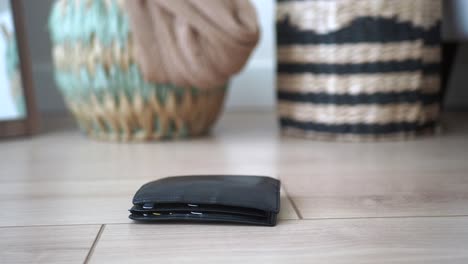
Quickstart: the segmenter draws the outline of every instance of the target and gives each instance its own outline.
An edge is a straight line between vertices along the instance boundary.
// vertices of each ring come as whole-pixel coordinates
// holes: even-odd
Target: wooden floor
[[[167,142],[146,144],[120,144],[99,142],[85,138],[72,127],[62,123],[51,122],[47,133],[28,139],[0,142],[0,263],[262,263],[468,263],[468,114],[450,114],[445,117],[444,134],[405,142],[353,143],[322,142],[280,137],[272,113],[226,113],[210,136],[190,141]],[[128,210],[133,195],[140,185],[161,177],[186,174],[237,174],[268,175],[281,179],[283,184],[282,210],[278,226],[273,228],[224,225],[137,225],[128,220]]]

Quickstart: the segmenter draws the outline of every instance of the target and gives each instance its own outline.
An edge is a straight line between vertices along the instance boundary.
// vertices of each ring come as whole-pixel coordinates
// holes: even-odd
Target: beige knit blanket
[[[238,73],[245,65],[251,53],[259,41],[259,28],[255,10],[249,0],[127,0],[126,5],[130,18],[134,41],[135,57],[147,81],[155,83],[169,83],[184,87],[196,87],[205,89],[218,88],[226,84],[232,75]]]

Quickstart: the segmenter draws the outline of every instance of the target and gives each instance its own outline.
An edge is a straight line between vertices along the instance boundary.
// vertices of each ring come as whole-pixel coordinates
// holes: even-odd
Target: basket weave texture
[[[223,106],[226,87],[205,91],[195,87],[189,88],[177,87],[171,84],[153,84],[145,81],[133,56],[132,37],[127,14],[123,10],[123,0],[56,0],[50,18],[50,28],[52,40],[56,82],[79,125],[88,135],[101,139],[114,140],[152,140],[194,136],[206,133],[215,122]]]
[[[433,131],[437,125],[440,109],[440,48],[441,0],[317,0],[285,1],[278,0],[277,17],[278,41],[278,84],[279,114],[284,133],[311,138],[346,140],[371,140],[412,137],[419,134]]]

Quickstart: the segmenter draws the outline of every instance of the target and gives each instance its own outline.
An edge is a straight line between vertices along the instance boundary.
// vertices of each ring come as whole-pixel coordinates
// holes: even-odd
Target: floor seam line
[[[96,247],[99,241],[106,226],[106,224],[102,224],[100,228],[92,245],[85,259],[84,264],[88,264],[92,257]]]
[[[100,223],[86,223],[80,224],[74,223],[72,224],[39,224],[23,225],[19,225],[15,226],[15,225],[10,226],[6,225],[4,226],[0,226],[0,229],[15,228],[36,228],[59,227],[73,227],[92,226],[101,226],[104,224]],[[128,223],[110,223],[111,224],[130,224],[130,222]],[[110,224],[108,223],[106,223],[106,224]]]
[[[318,218],[304,218],[300,220],[308,221],[312,221],[331,220],[358,220],[362,219],[363,220],[368,219],[372,220],[373,219],[407,219],[416,218],[414,219],[423,218],[468,218],[468,215],[419,215],[410,216],[412,215],[409,215],[405,216],[378,216],[356,217],[340,217]]]
[[[410,218],[468,218],[468,214],[466,215],[463,214],[459,215],[418,215],[396,216],[374,216],[352,217],[304,217],[300,219],[278,219],[284,221],[293,221],[302,220],[306,221],[331,220],[341,220],[364,219],[394,219],[403,218],[401,219]],[[36,228],[59,227],[69,227],[92,226],[99,226],[106,225],[104,226],[127,225],[132,225],[135,223],[126,223],[110,222],[112,223],[100,224],[61,224],[39,225],[32,225],[10,226],[0,226],[0,229],[30,228]],[[297,211],[298,216],[303,217]],[[291,201],[289,197],[286,198]],[[295,208],[292,209],[296,210]]]
[[[288,193],[284,185],[283,187],[282,187],[285,193],[286,197],[291,204],[292,207],[299,219],[299,220],[303,220],[303,217],[295,203]]]

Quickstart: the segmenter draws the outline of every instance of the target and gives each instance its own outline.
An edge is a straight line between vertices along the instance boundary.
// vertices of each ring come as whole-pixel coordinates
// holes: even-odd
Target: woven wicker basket
[[[50,27],[53,44],[53,54],[56,71],[56,81],[64,96],[68,106],[83,130],[92,137],[110,140],[142,140],[165,139],[200,135],[207,132],[214,123],[223,106],[226,87],[207,91],[200,90],[195,87],[190,89],[177,87],[170,84],[154,84],[144,81],[141,73],[133,57],[132,50],[132,39],[127,15],[123,10],[123,0],[57,0],[54,5],[50,19]]]
[[[439,117],[440,101],[439,91],[441,0],[319,0],[279,1],[277,12],[278,46],[278,81],[279,113],[283,130],[286,134],[323,139],[352,140],[373,140],[393,138],[408,138],[422,133],[434,131]]]

